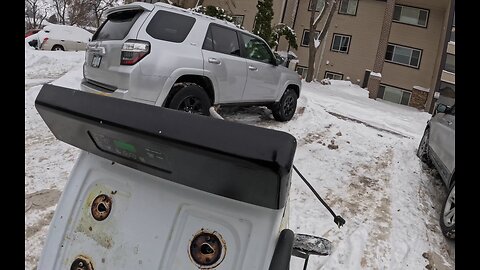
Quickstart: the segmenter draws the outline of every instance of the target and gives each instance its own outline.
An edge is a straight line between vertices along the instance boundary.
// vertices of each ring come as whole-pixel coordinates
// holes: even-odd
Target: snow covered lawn
[[[409,107],[368,99],[368,92],[348,82],[332,81],[332,85],[322,85],[318,83],[304,83],[296,114],[290,122],[280,123],[275,121],[266,107],[255,107],[236,109],[224,109],[219,112],[228,121],[235,121],[288,132],[297,138],[296,166],[338,214],[346,220],[346,225],[339,230],[333,222],[333,218],[297,175],[293,173],[290,197],[290,227],[294,232],[318,235],[330,239],[334,246],[332,255],[328,257],[310,257],[309,269],[420,269],[434,267],[438,269],[454,269],[455,242],[445,240],[439,229],[438,219],[446,191],[436,173],[423,167],[415,153],[427,121],[431,115]],[[25,49],[25,269],[34,269],[38,261],[52,215],[79,150],[55,139],[34,108],[34,101],[41,87],[34,85],[55,80],[54,84],[78,89],[82,74],[83,52],[44,52]],[[302,269],[303,259],[292,257],[291,269]]]

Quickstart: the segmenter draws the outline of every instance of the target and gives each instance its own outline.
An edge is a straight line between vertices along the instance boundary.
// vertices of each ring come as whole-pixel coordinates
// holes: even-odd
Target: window
[[[243,39],[246,56],[249,59],[266,63],[273,63],[273,56],[270,48],[262,41],[252,36],[241,33]]]
[[[233,18],[233,22],[234,24],[239,26],[243,26],[244,16],[245,15],[232,15],[231,17]]]
[[[335,80],[342,80],[343,78],[343,74],[327,71],[326,70],[324,78]]]
[[[240,51],[238,39],[237,35],[235,31],[230,29],[211,24],[208,31],[203,45],[203,49],[213,51],[230,55],[240,56]]]
[[[146,32],[151,36],[156,39],[179,43],[183,42],[189,33],[192,27],[195,22],[195,18],[179,14],[164,11],[160,10],[154,15],[146,29]]]
[[[307,74],[308,70],[308,67],[302,66],[297,65],[296,70],[299,75],[303,78],[305,78]]]
[[[411,94],[411,92],[398,88],[390,86],[384,85],[380,85],[379,88],[379,96],[381,96],[384,100],[399,104],[406,105],[408,105],[410,100]]]
[[[393,21],[422,27],[426,27],[428,21],[429,11],[425,9],[423,9],[412,7],[399,5],[395,5],[395,7],[393,17]]]
[[[338,12],[340,14],[352,15],[355,16],[357,12],[358,2],[358,0],[342,0],[340,4],[340,6]]]
[[[332,51],[343,53],[348,53],[350,44],[351,36],[339,34],[334,34],[333,36],[331,50]]]
[[[416,68],[419,68],[421,58],[422,50],[418,49],[411,48],[399,45],[393,44],[388,44],[385,58],[387,62],[391,62]]]
[[[126,36],[137,19],[142,12],[137,10],[130,10],[128,11],[123,11],[114,13],[108,16],[107,19],[100,28],[94,35],[91,40],[123,40]]]
[[[309,30],[307,30],[305,29],[303,33],[301,44],[301,46],[305,46],[308,47],[309,43],[309,34],[310,34]],[[320,33],[319,31],[315,31],[315,38],[319,38],[318,37]]]
[[[308,9],[310,12],[313,8],[314,1],[317,1],[316,11],[321,11],[323,8],[325,4],[325,0],[310,0],[309,6]]]
[[[447,54],[446,57],[445,65],[444,70],[453,73],[455,73],[455,55],[449,54]]]

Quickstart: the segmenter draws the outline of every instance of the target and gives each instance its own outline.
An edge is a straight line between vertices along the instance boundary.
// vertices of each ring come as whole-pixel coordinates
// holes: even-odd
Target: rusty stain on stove
[[[200,269],[213,269],[220,265],[224,259],[226,254],[227,248],[226,243],[222,236],[218,232],[214,231],[213,232],[203,228],[198,232],[197,232],[189,242],[188,254],[191,261]]]
[[[104,194],[99,194],[94,200],[91,207],[91,213],[95,220],[100,221],[105,220],[109,215],[111,211],[112,205],[112,200],[108,195]]]
[[[72,263],[70,269],[71,270],[95,270],[91,261],[88,257],[83,255],[80,255],[76,257],[76,258]]]
[[[115,227],[110,224],[111,220],[111,217],[106,220],[100,222],[96,220],[93,216],[92,209],[95,209],[93,206],[95,200],[102,195],[106,196],[103,191],[109,190],[113,190],[102,185],[96,184],[90,191],[87,196],[82,207],[82,214],[74,232],[72,241],[76,241],[77,235],[74,233],[81,233],[94,240],[98,244],[106,249],[110,249],[114,244],[113,237],[111,236],[115,234]],[[101,210],[104,208],[100,206]],[[97,205],[96,209],[98,209]],[[110,209],[111,211],[111,204]]]

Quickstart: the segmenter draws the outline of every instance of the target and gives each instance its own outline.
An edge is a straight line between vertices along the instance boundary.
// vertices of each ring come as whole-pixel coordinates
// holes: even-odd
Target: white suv
[[[166,4],[135,3],[112,8],[107,11],[107,19],[94,35],[88,45],[83,68],[84,76],[81,86],[82,90],[184,111],[208,115],[210,106],[215,105],[267,105],[272,111],[275,119],[279,121],[288,121],[293,117],[301,87],[301,79],[295,72],[281,65],[281,60],[275,56],[264,40],[227,22]]]

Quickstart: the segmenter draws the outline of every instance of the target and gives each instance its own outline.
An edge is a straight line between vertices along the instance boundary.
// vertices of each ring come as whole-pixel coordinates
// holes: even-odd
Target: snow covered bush
[[[319,82],[323,85],[331,85],[331,83],[329,79],[325,78],[326,79],[323,79]]]
[[[203,6],[197,6],[191,10],[202,14],[230,22],[233,22],[233,17],[232,17],[226,13],[226,11],[222,8],[221,8],[214,6],[210,5],[205,7]]]
[[[278,42],[277,41],[279,37],[284,36],[287,41],[288,41],[289,45],[295,49],[298,49],[298,46],[296,38],[296,34],[294,30],[288,26],[282,23],[278,24],[274,27],[274,36],[275,46],[276,46]]]

